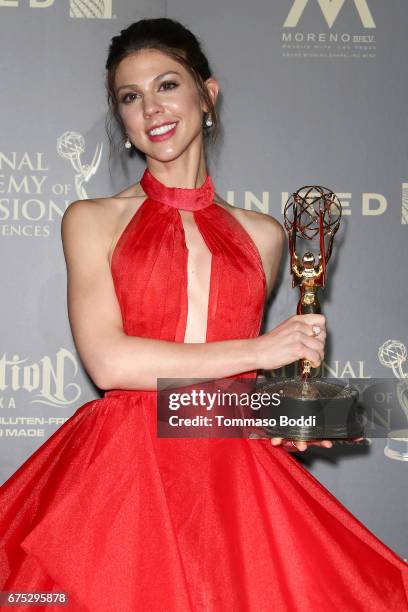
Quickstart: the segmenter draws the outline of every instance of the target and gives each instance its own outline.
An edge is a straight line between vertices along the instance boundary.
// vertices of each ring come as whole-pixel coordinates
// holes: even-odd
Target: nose
[[[143,106],[143,110],[145,118],[148,118],[155,114],[159,113],[163,111],[163,107],[154,95],[144,96]]]

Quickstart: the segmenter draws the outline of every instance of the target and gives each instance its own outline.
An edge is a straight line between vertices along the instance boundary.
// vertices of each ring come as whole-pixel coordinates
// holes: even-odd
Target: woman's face
[[[160,51],[148,49],[137,52],[122,60],[117,69],[115,77],[115,86],[119,112],[129,137],[134,146],[148,156],[163,161],[169,161],[179,156],[196,140],[201,147],[202,139],[203,106],[200,102],[198,90],[192,77],[186,69],[179,63]],[[153,135],[149,133],[155,126],[162,126],[166,129],[168,123],[171,127],[170,131]]]

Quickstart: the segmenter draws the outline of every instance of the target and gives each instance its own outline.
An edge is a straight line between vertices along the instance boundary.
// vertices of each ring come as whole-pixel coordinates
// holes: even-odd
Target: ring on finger
[[[315,325],[312,328],[313,336],[315,336],[315,337],[319,335],[321,331],[321,328],[319,326]]]

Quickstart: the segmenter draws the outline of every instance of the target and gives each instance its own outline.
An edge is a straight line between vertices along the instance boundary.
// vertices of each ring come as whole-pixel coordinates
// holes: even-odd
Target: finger
[[[304,336],[304,334],[301,343],[303,346],[303,350],[306,354],[306,358],[314,362],[322,361],[324,357],[325,347],[324,341],[323,341],[316,337]],[[302,347],[299,347],[301,351],[302,353]]]
[[[320,328],[319,326],[307,326],[306,328],[306,332],[305,332],[308,337],[313,338],[317,340],[323,344],[325,343],[327,335],[325,330]]]
[[[330,448],[333,446],[333,442],[330,440],[321,440],[317,441],[310,441],[309,444],[313,445],[322,446],[320,447]]]
[[[323,360],[323,357],[321,353],[310,348],[306,346],[303,346],[300,351],[299,359],[304,359],[308,360],[313,368],[318,368]]]
[[[316,326],[313,326],[313,328],[308,328],[306,332],[306,335],[309,340],[314,340],[318,342],[323,347],[324,347],[326,340],[326,332],[320,330],[318,334],[314,333],[313,329],[316,329]]]
[[[275,437],[271,438],[271,444],[274,446],[276,446],[282,443],[283,438],[279,437]]]
[[[330,448],[333,447],[333,442],[330,440],[323,440],[322,442],[322,446],[326,448]]]
[[[326,337],[326,329],[325,325],[321,326],[321,325],[312,324],[303,320],[294,322],[295,327],[298,331],[302,331],[304,333],[308,336],[316,337],[321,338]]]
[[[306,345],[316,350],[324,350],[326,339],[326,332],[320,332],[317,336],[314,334],[312,329],[307,327],[308,326],[303,326],[303,330],[298,330],[294,332],[290,332],[286,334],[289,338],[291,342],[301,343]]]
[[[299,451],[303,451],[307,449],[307,442],[302,440],[301,440],[294,441],[294,442]]]
[[[307,328],[304,332],[296,333],[293,338],[299,341],[299,339],[302,343],[311,348],[318,351],[324,351],[324,348],[326,340],[326,334],[324,331],[320,331],[316,336],[312,328]]]
[[[305,451],[308,447],[308,443],[310,442],[303,440],[292,440],[284,439],[282,442],[282,446],[284,446],[287,450],[292,451]]]
[[[296,317],[300,319],[301,321],[306,323],[311,326],[316,325],[318,325],[321,329],[325,329],[326,327],[326,318],[324,315],[320,314],[313,313],[309,313],[307,314],[293,315]]]
[[[293,335],[297,333],[301,333],[308,337],[314,337],[324,341],[326,338],[326,331],[325,327],[318,326],[309,324],[302,320],[296,320],[290,324],[292,325],[287,325],[282,331],[282,335]],[[314,330],[317,327],[321,330],[317,336],[314,332]]]

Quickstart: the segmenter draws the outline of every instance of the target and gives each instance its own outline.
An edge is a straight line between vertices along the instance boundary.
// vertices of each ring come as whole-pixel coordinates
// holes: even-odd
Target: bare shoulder
[[[131,192],[131,188],[129,188],[112,196],[90,199],[78,200],[71,202],[65,211],[62,220],[62,229],[65,230],[75,225],[89,222],[96,223],[99,231],[106,223],[112,228],[112,221],[119,218],[122,213],[126,209]]]
[[[109,241],[109,232],[115,216],[113,203],[110,198],[99,198],[95,199],[78,200],[70,203],[63,215],[61,223],[61,235],[64,251],[69,253],[75,250],[79,250],[83,252],[85,247],[92,249],[104,249]]]
[[[78,200],[71,202],[63,214],[61,226],[64,233],[65,233],[79,224],[88,223],[93,225],[96,223],[99,230],[103,226],[104,221],[108,221],[110,216],[114,216],[119,207],[114,196],[113,197],[102,198]]]
[[[83,237],[90,245],[102,249],[105,254],[109,255],[116,238],[144,200],[145,195],[138,195],[138,186],[134,185],[112,196],[92,199],[77,200],[70,203],[63,215],[61,225],[61,235],[63,244],[73,243],[75,245]]]

